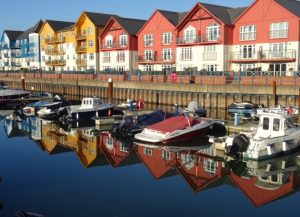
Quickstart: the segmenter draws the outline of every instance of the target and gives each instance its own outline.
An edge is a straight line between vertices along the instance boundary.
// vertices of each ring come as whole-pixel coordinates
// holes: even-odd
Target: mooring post
[[[113,101],[113,82],[112,78],[109,78],[108,81],[108,99],[111,104]]]
[[[274,104],[273,105],[274,107],[278,105],[278,101],[277,90],[276,81],[273,81],[273,94]]]
[[[24,92],[25,89],[25,79],[23,73],[21,75],[21,87]]]
[[[156,95],[156,106],[158,109],[159,103],[159,92],[157,92]]]

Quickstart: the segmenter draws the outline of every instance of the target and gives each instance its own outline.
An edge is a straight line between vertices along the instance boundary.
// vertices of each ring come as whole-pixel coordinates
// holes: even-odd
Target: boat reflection
[[[137,142],[120,141],[112,137],[107,129],[103,130],[93,124],[89,125],[86,124],[63,128],[58,123],[47,121],[34,117],[24,119],[20,119],[16,116],[7,117],[4,121],[5,132],[9,138],[16,136],[29,136],[34,142],[38,142],[41,146],[43,151],[50,155],[68,152],[73,152],[82,164],[84,168],[88,168],[109,165],[113,168],[135,165],[141,163],[145,166],[153,178],[157,180],[174,176],[181,177],[187,184],[193,192],[199,192],[223,185],[227,185],[237,187],[251,201],[254,206],[259,207],[295,193],[300,189],[300,154],[295,154],[286,156],[265,161],[248,161],[244,162],[234,161],[226,161],[225,157],[216,151],[214,145],[209,143],[207,139],[203,138],[199,138],[189,141],[184,144],[173,144],[166,146],[161,145],[145,144]]]

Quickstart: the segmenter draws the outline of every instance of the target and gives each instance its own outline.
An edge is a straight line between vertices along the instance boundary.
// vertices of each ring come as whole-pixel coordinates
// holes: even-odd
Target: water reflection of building
[[[266,204],[274,201],[293,193],[300,188],[300,175],[297,171],[299,170],[300,163],[299,158],[293,155],[282,158],[274,159],[273,160],[260,162],[254,161],[248,161],[246,171],[242,175],[238,175],[233,172],[230,174],[230,178],[236,187],[237,186],[256,207],[262,206]]]
[[[33,116],[34,117],[30,117],[31,125],[31,137],[32,139],[38,141],[36,140],[41,140],[42,138],[42,119],[41,119],[37,117]]]
[[[84,167],[88,168],[89,167],[108,165],[108,163],[105,158],[103,154],[99,150],[98,146],[100,139],[100,132],[93,128],[89,128],[91,129],[86,129],[78,131],[77,130],[78,138],[78,144],[76,150],[75,149],[76,154],[79,158]]]
[[[133,144],[129,144],[123,145],[123,143],[112,137],[111,136],[107,131],[102,131],[104,132],[101,132],[100,142],[99,146],[102,152],[105,156],[108,162],[110,163],[112,167],[117,167],[126,166],[139,163],[141,162],[139,158],[137,156],[135,152]]]
[[[6,117],[4,121],[4,129],[6,134],[8,138],[17,137],[21,137],[26,135],[27,133],[28,132],[24,131],[23,124],[23,120],[17,115],[19,114],[14,113],[9,116]]]

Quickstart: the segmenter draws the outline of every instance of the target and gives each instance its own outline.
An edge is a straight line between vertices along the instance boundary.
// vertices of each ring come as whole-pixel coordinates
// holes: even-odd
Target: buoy
[[[109,109],[108,112],[108,116],[111,116],[112,114],[111,109]]]

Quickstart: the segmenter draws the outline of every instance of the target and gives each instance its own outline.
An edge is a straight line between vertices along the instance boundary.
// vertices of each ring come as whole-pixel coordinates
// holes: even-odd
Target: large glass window
[[[184,30],[184,42],[188,43],[192,43],[195,42],[196,38],[196,31],[194,27],[190,26]]]
[[[265,130],[269,130],[269,119],[270,118],[266,117],[264,118],[263,119],[263,129]]]
[[[107,35],[109,36],[106,36],[105,40],[105,44],[106,48],[112,48],[113,44],[113,37],[111,35]]]
[[[270,39],[283,38],[287,38],[288,36],[288,22],[281,22],[277,23],[271,23],[270,26],[270,31],[269,35]]]
[[[256,39],[256,26],[254,25],[249,25],[247,26],[241,26],[240,29],[240,39],[241,41],[254,40]]]
[[[165,61],[173,59],[172,58],[172,50],[170,49],[163,49],[162,52],[162,60],[166,60]]]
[[[121,47],[126,47],[127,45],[127,34],[126,33],[122,33],[119,37],[119,43]]]
[[[254,58],[255,54],[255,45],[243,45],[242,48],[242,58],[245,59],[250,59]]]
[[[152,50],[145,50],[144,53],[144,60],[148,61],[153,60],[153,54]]]
[[[181,60],[192,60],[192,48],[190,47],[184,47],[186,48],[182,48],[181,51]]]
[[[168,33],[163,33],[162,36],[162,41],[164,45],[170,45],[172,40],[172,33],[170,32],[166,32]]]
[[[149,35],[144,35],[144,46],[146,47],[153,46],[153,35],[151,34],[147,34]]]
[[[206,35],[207,41],[217,41],[219,39],[220,35],[220,27],[215,23],[210,24],[212,25],[207,26],[206,31]]]

